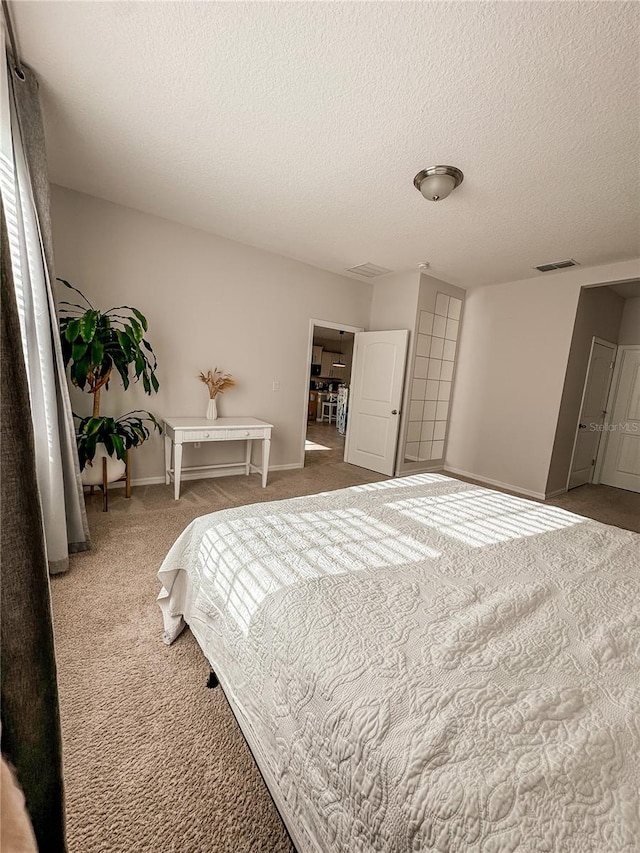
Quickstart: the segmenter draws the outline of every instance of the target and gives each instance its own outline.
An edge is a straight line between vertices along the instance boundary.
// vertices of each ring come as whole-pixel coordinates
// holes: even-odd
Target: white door
[[[408,330],[362,332],[355,335],[355,341],[345,461],[387,475],[393,475],[395,467],[408,340]]]
[[[579,422],[575,439],[574,449],[568,487],[570,489],[591,482],[606,412],[606,403],[610,388],[616,349],[614,344],[594,338],[591,351],[583,395]]]
[[[607,441],[602,472],[600,482],[609,485],[633,491],[640,492],[640,347],[621,347],[616,375],[616,386],[611,414],[607,424]]]

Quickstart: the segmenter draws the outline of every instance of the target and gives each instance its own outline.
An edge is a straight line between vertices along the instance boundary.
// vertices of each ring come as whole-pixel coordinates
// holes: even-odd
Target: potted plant
[[[234,387],[236,382],[230,374],[225,374],[216,367],[212,372],[210,368],[207,373],[201,372],[198,377],[200,381],[207,385],[209,392],[209,401],[206,416],[207,420],[215,420],[218,418],[217,405],[217,396],[229,388]]]
[[[110,483],[124,474],[127,450],[143,443],[155,428],[161,433],[161,428],[155,417],[148,411],[136,410],[116,418],[100,416],[100,398],[102,389],[108,390],[115,367],[126,391],[130,384],[130,372],[132,368],[136,382],[141,380],[146,394],[158,392],[159,384],[155,373],[157,362],[151,345],[144,336],[148,329],[148,321],[138,309],[127,306],[118,306],[103,312],[95,309],[82,292],[63,279],[57,279],[66,287],[79,295],[84,304],[66,301],[60,303],[59,328],[65,367],[69,368],[71,383],[93,395],[93,408],[91,417],[81,417],[74,414],[78,421],[77,440],[80,464],[84,482],[90,485],[102,483],[102,466],[92,464],[96,458],[107,457],[107,478]]]

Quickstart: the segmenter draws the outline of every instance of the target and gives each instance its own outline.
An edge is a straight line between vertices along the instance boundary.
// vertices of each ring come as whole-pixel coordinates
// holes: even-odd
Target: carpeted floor
[[[283,853],[292,847],[221,691],[205,689],[209,666],[188,630],[169,649],[161,643],[161,617],[154,600],[159,590],[155,572],[179,532],[196,516],[230,506],[307,494],[382,479],[379,475],[342,463],[342,441],[333,430],[314,424],[309,439],[330,449],[309,451],[305,469],[271,473],[267,490],[261,489],[258,475],[185,482],[180,502],[173,501],[170,488],[162,486],[137,487],[128,502],[121,491],[112,491],[109,514],[102,514],[99,495],[88,500],[94,550],[73,558],[69,573],[52,579],[63,732],[69,853],[115,852],[152,853]],[[625,525],[635,511],[636,530],[640,496],[600,487],[583,487],[552,502],[585,514],[600,512],[603,521]]]
[[[596,485],[588,484],[572,490],[546,502],[587,517],[593,518],[603,523],[617,526],[640,533],[640,494],[604,485]]]
[[[305,469],[270,473],[268,488],[261,489],[259,475],[184,482],[181,501],[175,502],[168,486],[134,487],[131,500],[125,500],[122,489],[110,492],[110,512],[102,514],[99,494],[87,499],[94,550],[73,557],[70,572],[52,579],[52,586],[63,735],[69,853],[96,853],[100,851],[183,853],[279,853],[293,849],[221,690],[205,689],[209,667],[190,633],[185,631],[170,649],[161,642],[162,621],[155,599],[159,590],[156,573],[171,544],[194,517],[230,506],[302,495],[377,480],[379,475],[341,463],[339,447],[329,451],[310,451]]]

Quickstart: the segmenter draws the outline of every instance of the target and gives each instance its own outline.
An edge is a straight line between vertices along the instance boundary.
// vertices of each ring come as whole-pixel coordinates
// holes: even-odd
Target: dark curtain
[[[0,400],[0,545],[1,549],[0,600],[0,644],[2,735],[2,751],[14,767],[23,790],[40,851],[54,853],[65,850],[61,741],[48,569],[35,469],[34,443],[27,382],[4,215],[2,211],[1,236]]]

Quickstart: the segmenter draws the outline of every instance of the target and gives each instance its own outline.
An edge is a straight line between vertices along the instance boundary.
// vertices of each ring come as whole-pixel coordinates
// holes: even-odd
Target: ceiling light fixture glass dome
[[[462,172],[455,167],[447,165],[437,165],[421,170],[414,178],[414,185],[426,199],[433,201],[438,201],[445,198],[458,186],[462,183],[464,176]]]

